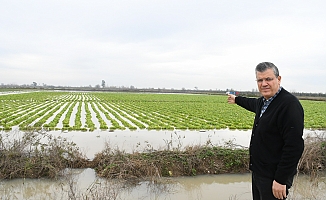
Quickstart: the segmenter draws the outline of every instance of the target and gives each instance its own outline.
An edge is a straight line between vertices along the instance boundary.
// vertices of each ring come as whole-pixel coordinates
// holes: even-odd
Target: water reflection
[[[4,199],[55,199],[59,197],[61,193],[61,185],[60,181],[53,181],[45,179],[14,179],[16,180],[12,180],[2,181],[0,184],[0,190],[1,198]]]
[[[237,196],[237,199],[243,199],[241,197],[250,198],[250,174],[235,174],[233,175],[220,175],[208,176],[186,177],[167,179],[161,182],[156,182],[146,181],[136,184],[126,184],[122,187],[119,186],[117,199],[124,199],[126,200],[137,199],[212,199],[212,197],[220,197],[217,199],[227,199],[233,195]],[[19,179],[2,181],[0,191],[2,199],[68,199],[74,192],[77,199],[85,199],[85,197],[90,194],[90,188],[94,189],[93,185],[104,185],[112,187],[111,183],[106,182],[104,179],[99,179],[97,178],[93,169],[73,169],[66,173],[72,175],[58,180],[40,179]],[[97,193],[107,194],[97,188]]]
[[[126,131],[122,131],[118,130],[113,132],[105,131],[98,131],[91,132],[69,132],[53,131],[51,134],[64,137],[75,142],[86,155],[90,159],[92,159],[96,153],[100,152],[104,147],[107,141],[113,149],[119,149],[130,153],[136,151],[142,152],[143,151],[148,151],[164,149],[181,148],[191,145],[203,145],[209,143],[216,146],[219,146],[232,143],[246,147],[248,146],[251,132],[250,130],[243,131],[237,130],[232,131],[228,130],[193,131],[150,131],[146,130]]]
[[[125,130],[117,130],[113,132],[97,130],[92,132],[71,131],[71,132],[54,131],[48,132],[55,136],[60,136],[66,138],[70,141],[73,141],[89,159],[93,159],[95,154],[103,150],[106,142],[114,149],[123,150],[128,153],[138,151],[138,152],[164,149],[181,148],[181,149],[187,146],[210,144],[216,146],[222,146],[230,144],[238,145],[240,147],[248,147],[252,130],[233,130],[223,129],[221,130],[193,131],[193,130],[160,131],[150,130],[152,131],[144,130],[129,131]],[[312,130],[304,130],[304,135],[324,134],[324,131]],[[18,130],[14,130],[11,132],[0,131],[1,134],[15,135],[15,136],[24,134]]]
[[[105,197],[105,199],[122,199],[126,200],[143,199],[154,199],[159,200],[164,199],[195,200],[200,199],[204,200],[215,199],[236,199],[238,200],[251,199],[251,176],[249,173],[241,174],[202,175],[194,177],[183,177],[164,179],[163,177],[159,182],[155,181],[146,181],[138,183],[108,181],[103,179],[97,178],[93,169],[67,169],[65,177],[57,180],[41,179],[21,179],[7,180],[0,182],[0,189],[1,199],[18,199],[16,200],[28,199],[96,199]],[[326,187],[325,180],[325,173],[318,179],[318,182],[311,182],[308,176],[301,175],[296,178],[289,199],[325,199],[325,192]]]
[[[194,177],[190,177],[176,178],[176,180],[182,186],[180,192],[175,196],[179,197],[176,199],[251,199],[251,181],[250,174],[227,174],[223,175],[203,176]]]
[[[70,132],[52,131],[51,134],[58,136],[62,136],[76,143],[89,159],[93,159],[95,154],[103,150],[106,141],[108,142],[113,149],[119,149],[130,153],[136,151],[142,152],[143,151],[178,148],[183,148],[187,146],[211,144],[215,146],[223,146],[229,144],[234,144],[240,147],[248,147],[252,130],[234,130],[222,129],[220,130],[196,131],[185,130],[169,131],[142,130],[130,131],[125,131],[117,130],[113,132],[99,130],[92,132],[78,132],[74,131]],[[304,135],[322,134],[325,131],[311,130],[304,130]]]

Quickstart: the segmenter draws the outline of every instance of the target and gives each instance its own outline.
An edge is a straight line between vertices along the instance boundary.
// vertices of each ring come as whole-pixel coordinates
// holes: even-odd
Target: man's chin
[[[268,91],[269,92],[265,91],[267,92],[261,92],[262,96],[263,96],[267,99],[271,97],[271,93]]]

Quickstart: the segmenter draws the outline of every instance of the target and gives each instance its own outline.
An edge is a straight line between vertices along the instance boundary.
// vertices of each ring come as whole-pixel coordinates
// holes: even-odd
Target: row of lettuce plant
[[[111,124],[110,127],[108,124],[109,129],[112,130],[121,129],[125,129],[122,124],[121,122],[119,123],[119,121],[117,119],[116,120],[112,114],[110,116],[110,111],[109,113],[106,107],[106,105],[102,104],[102,101],[101,103],[97,102],[94,102],[99,110],[104,114],[106,118]],[[120,124],[121,123],[121,126]]]
[[[58,112],[56,111],[60,109],[59,108],[64,104],[61,102],[57,104],[56,103],[55,107],[54,107],[51,109],[49,109],[48,113],[47,113],[41,118],[33,125],[36,128],[43,128],[43,125],[46,124],[47,120],[48,120],[53,116],[55,112]]]
[[[122,125],[118,124],[120,125],[116,128],[118,129],[122,129],[123,130],[127,128],[131,130],[133,130],[137,129],[137,128],[133,126],[122,118],[120,114],[112,108],[106,103],[105,102],[101,102],[101,104],[104,108],[105,109],[109,112],[108,113],[112,114],[113,116],[116,120],[116,121],[121,123]]]
[[[68,108],[70,104],[67,102],[66,101],[60,109],[61,109],[61,110],[55,114],[54,118],[50,121],[43,125],[43,127],[48,129],[49,130],[58,130],[57,125],[58,125],[61,118],[64,113]]]
[[[94,102],[90,102],[89,104],[90,104],[92,108],[96,115],[96,117],[100,125],[99,129],[100,128],[102,130],[106,130],[108,129],[108,125],[107,124],[101,116],[100,112],[96,106]]]
[[[48,112],[55,107],[55,104],[49,103],[47,103],[42,107],[33,111],[28,114],[23,122],[19,124],[19,128],[22,130],[25,130],[29,128],[29,127],[34,125],[33,122],[34,122],[38,119],[45,115]]]
[[[121,116],[120,120],[122,120],[126,123],[123,124],[127,124],[127,127],[131,130],[141,129],[145,129],[147,127],[139,120],[138,120],[134,117],[128,112],[122,108],[121,104],[107,103],[109,104],[111,109],[113,110]]]
[[[70,126],[70,119],[74,109],[77,103],[78,102],[74,101],[69,105],[69,107],[62,122],[63,126],[62,130],[72,130],[72,126]]]
[[[30,118],[34,115],[39,112],[51,104],[47,103],[45,104],[34,104],[36,105],[25,110],[23,110],[19,112],[12,116],[13,118],[13,120],[7,122],[5,129],[7,130],[12,128],[10,127],[16,126],[23,127],[24,125],[24,123],[23,122]]]
[[[75,130],[85,131],[88,130],[84,127],[83,127],[81,119],[82,109],[83,102],[78,102],[77,111],[75,115],[75,119],[74,121],[75,123],[72,129]]]
[[[25,111],[29,109],[32,110],[32,108],[37,106],[38,105],[34,102],[7,102],[3,103],[3,110],[0,115],[0,126],[2,126],[6,128],[7,129],[11,129],[11,127],[8,123],[12,121],[17,118],[18,114],[22,112],[27,112]]]
[[[89,131],[94,131],[95,129],[95,125],[92,120],[92,116],[89,108],[90,106],[88,102],[86,103],[85,104],[86,120],[86,126]]]

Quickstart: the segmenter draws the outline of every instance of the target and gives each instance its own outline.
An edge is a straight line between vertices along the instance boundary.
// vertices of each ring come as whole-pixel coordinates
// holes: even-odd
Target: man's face
[[[256,75],[257,82],[258,88],[260,92],[264,97],[265,99],[269,99],[271,97],[275,95],[278,90],[280,86],[281,78],[281,76],[276,77],[272,69],[268,69],[263,72],[257,72]]]

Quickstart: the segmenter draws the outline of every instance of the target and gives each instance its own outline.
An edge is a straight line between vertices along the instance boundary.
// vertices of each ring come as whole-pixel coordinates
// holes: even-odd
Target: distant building
[[[237,96],[238,94],[239,96],[239,92],[237,91],[229,91],[225,93],[228,94],[232,94]]]

